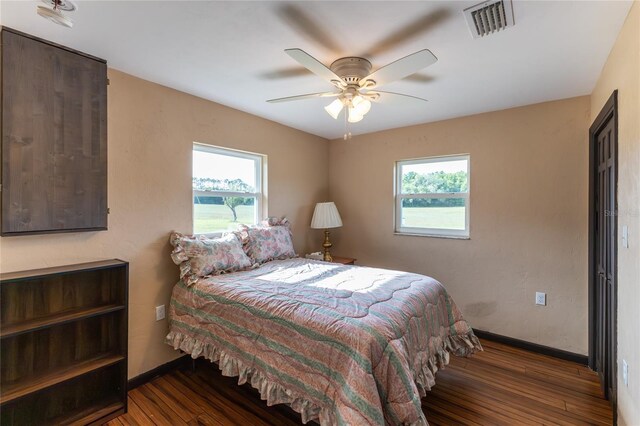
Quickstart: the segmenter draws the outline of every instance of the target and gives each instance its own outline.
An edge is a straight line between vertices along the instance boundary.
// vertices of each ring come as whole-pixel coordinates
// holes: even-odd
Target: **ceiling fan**
[[[73,28],[73,20],[62,13],[62,11],[71,12],[75,11],[77,8],[76,4],[71,0],[43,0],[41,1],[50,7],[40,6],[42,5],[37,6],[37,14],[59,25],[70,28]]]
[[[336,99],[324,108],[330,116],[336,119],[346,107],[346,118],[349,123],[356,123],[362,120],[364,116],[371,109],[371,101],[377,102],[385,97],[394,96],[401,96],[426,101],[425,99],[410,95],[379,90],[378,87],[406,77],[435,63],[437,59],[433,53],[427,49],[421,50],[382,67],[375,72],[371,72],[372,65],[367,59],[356,57],[345,57],[335,60],[329,68],[304,51],[297,49],[285,49],[286,53],[304,67],[336,87],[333,91],[307,94],[267,100],[271,103],[294,101],[322,97],[336,97]]]

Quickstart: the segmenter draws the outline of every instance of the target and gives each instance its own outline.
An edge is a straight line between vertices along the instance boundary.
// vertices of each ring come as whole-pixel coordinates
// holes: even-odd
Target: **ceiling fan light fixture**
[[[351,123],[356,123],[362,120],[364,116],[359,114],[355,111],[355,108],[350,107],[348,110],[348,122]]]
[[[332,118],[337,119],[344,106],[343,100],[339,98],[337,99],[336,99],[328,105],[324,107],[325,110]]]
[[[352,100],[353,110],[354,114],[362,116],[366,115],[370,111],[371,107],[371,102],[363,97],[359,95]]]

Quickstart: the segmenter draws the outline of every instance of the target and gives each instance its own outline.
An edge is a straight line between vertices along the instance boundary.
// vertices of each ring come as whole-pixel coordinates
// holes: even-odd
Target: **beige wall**
[[[328,186],[327,169],[328,149],[326,140],[275,123],[118,72],[110,69],[108,116],[109,148],[108,158],[109,204],[111,211],[108,231],[98,232],[0,238],[0,268],[3,272],[118,257],[130,262],[129,376],[134,377],[176,357],[177,353],[162,342],[168,329],[166,321],[155,322],[154,306],[168,303],[172,286],[177,280],[178,269],[170,260],[169,232],[175,230],[189,233],[192,228],[191,183],[191,148],[194,141],[261,153],[268,155],[268,211],[270,215],[287,215],[293,223],[295,248],[300,252],[308,252],[313,234],[307,232],[315,202],[326,200]]]
[[[618,355],[618,402],[619,424],[640,425],[640,226],[640,4],[636,2],[630,12],[607,61],[591,97],[591,119],[594,120],[614,90],[618,89],[618,103],[619,107],[618,130],[619,155],[618,160]],[[629,367],[629,384],[627,388],[622,381],[622,359],[627,360]],[[624,248],[621,241],[622,229],[624,225],[628,226],[630,247]]]
[[[330,194],[342,216],[345,226],[334,232],[334,253],[359,258],[359,265],[371,265],[415,272],[433,276],[446,286],[473,327],[582,354],[587,354],[587,226],[589,97],[569,99],[387,131],[355,137],[349,141],[337,140],[330,142]],[[463,240],[393,235],[393,172],[395,160],[462,153],[471,154],[471,240]],[[534,306],[535,291],[547,292],[548,307]]]

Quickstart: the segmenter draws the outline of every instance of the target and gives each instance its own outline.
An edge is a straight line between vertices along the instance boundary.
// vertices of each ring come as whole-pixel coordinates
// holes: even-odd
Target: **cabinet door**
[[[98,230],[107,229],[107,79],[105,62],[5,29],[2,37],[2,235]]]

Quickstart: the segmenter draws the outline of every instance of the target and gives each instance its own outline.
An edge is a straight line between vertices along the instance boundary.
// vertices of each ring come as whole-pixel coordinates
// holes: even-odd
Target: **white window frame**
[[[266,157],[265,155],[205,144],[197,142],[193,142],[192,152],[197,151],[216,154],[226,156],[252,160],[254,161],[255,173],[256,179],[255,186],[256,192],[215,191],[209,191],[193,190],[193,182],[192,185],[192,213],[193,231],[194,235],[200,235],[219,236],[228,231],[221,231],[210,233],[195,233],[195,210],[193,201],[195,196],[236,197],[255,197],[256,203],[254,214],[254,225],[263,220],[266,214],[264,210],[264,199],[265,193],[263,183],[265,180],[263,174],[265,169]],[[193,164],[192,166],[192,182],[193,180]]]
[[[469,239],[470,235],[469,223],[470,219],[470,154],[459,154],[454,155],[401,160],[395,162],[395,195],[395,233],[399,235],[409,235],[439,237],[465,239]],[[416,164],[440,163],[450,161],[460,161],[467,160],[467,192],[453,193],[432,193],[402,194],[402,166]],[[410,198],[465,198],[465,230],[434,228],[408,227],[402,227],[402,200]]]

